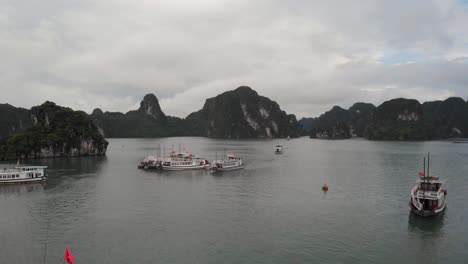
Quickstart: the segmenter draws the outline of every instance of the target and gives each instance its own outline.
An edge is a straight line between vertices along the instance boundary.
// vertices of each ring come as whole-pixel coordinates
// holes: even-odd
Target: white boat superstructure
[[[275,154],[281,154],[283,151],[283,146],[278,144],[278,145],[275,146]]]
[[[429,165],[428,166],[427,175],[425,171],[420,173],[420,177],[417,181],[417,185],[413,187],[410,194],[411,198],[409,203],[410,211],[418,215],[423,216],[431,216],[436,215],[444,211],[446,207],[447,203],[446,199],[447,191],[442,188],[443,182],[438,177],[434,176],[429,176]],[[429,164],[429,157],[428,158],[428,164]]]
[[[47,180],[47,166],[17,166],[12,169],[0,169],[0,184],[28,183],[33,182],[41,182]]]
[[[243,160],[235,155],[236,154],[228,154],[225,158],[214,160],[212,163],[211,172],[222,171],[226,171],[242,169],[243,167]]]
[[[177,153],[173,152],[170,156],[161,160],[160,165],[161,170],[186,170],[205,169],[209,167],[210,165],[209,161],[203,158],[196,157],[188,152],[181,152]]]

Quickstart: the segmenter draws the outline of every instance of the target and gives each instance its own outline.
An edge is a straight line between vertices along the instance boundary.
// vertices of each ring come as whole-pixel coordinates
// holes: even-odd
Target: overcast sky
[[[348,107],[358,100],[377,104],[394,97],[414,98],[422,101],[444,99],[453,95],[468,99],[468,0],[394,0],[325,1],[303,0],[169,0],[165,1],[151,0],[0,0],[0,102],[28,108],[49,99],[65,106],[90,112],[98,107],[106,111],[126,111],[136,109],[145,94],[153,93],[159,98],[162,109],[167,114],[182,117],[201,108],[207,98],[242,85],[247,85],[280,104],[283,110],[301,117],[318,115],[336,105]]]

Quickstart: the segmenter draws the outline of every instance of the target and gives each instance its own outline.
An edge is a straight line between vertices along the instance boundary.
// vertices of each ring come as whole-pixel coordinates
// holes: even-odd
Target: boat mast
[[[431,176],[429,175],[430,161],[430,154],[428,151],[428,159],[427,168],[427,172],[428,176],[427,177]]]
[[[425,198],[425,193],[426,183],[425,185],[426,177],[426,157],[424,157],[423,166],[423,182],[422,186],[423,192],[423,201],[421,209],[422,212],[424,208]]]

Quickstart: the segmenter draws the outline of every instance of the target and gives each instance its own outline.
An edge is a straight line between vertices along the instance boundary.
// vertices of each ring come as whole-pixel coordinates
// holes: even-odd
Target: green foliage
[[[15,159],[19,157],[29,158],[38,156],[42,149],[46,148],[50,149],[54,152],[63,152],[67,153],[73,148],[80,148],[82,141],[87,141],[92,140],[99,150],[100,153],[104,153],[108,143],[99,133],[97,128],[93,123],[87,114],[81,111],[74,111],[71,109],[58,106],[52,102],[45,102],[44,104],[32,108],[31,113],[36,123],[24,132],[13,134],[4,139],[0,144],[0,159]]]
[[[427,102],[421,105],[418,101],[409,99],[398,98],[385,102],[374,111],[372,117],[365,130],[365,137],[374,140],[426,140],[441,139],[453,137],[468,137],[468,103],[460,98],[449,98],[444,101]]]

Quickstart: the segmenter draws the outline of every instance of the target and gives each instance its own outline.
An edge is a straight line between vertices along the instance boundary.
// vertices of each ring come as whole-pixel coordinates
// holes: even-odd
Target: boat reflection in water
[[[421,235],[440,235],[442,232],[444,224],[445,211],[430,218],[423,218],[415,214],[411,213],[409,214],[408,225],[408,230],[412,232],[417,233]]]
[[[0,195],[2,196],[6,196],[21,195],[27,193],[36,192],[40,192],[44,191],[44,187],[47,183],[32,183],[28,184],[24,184],[6,185],[0,185]]]

